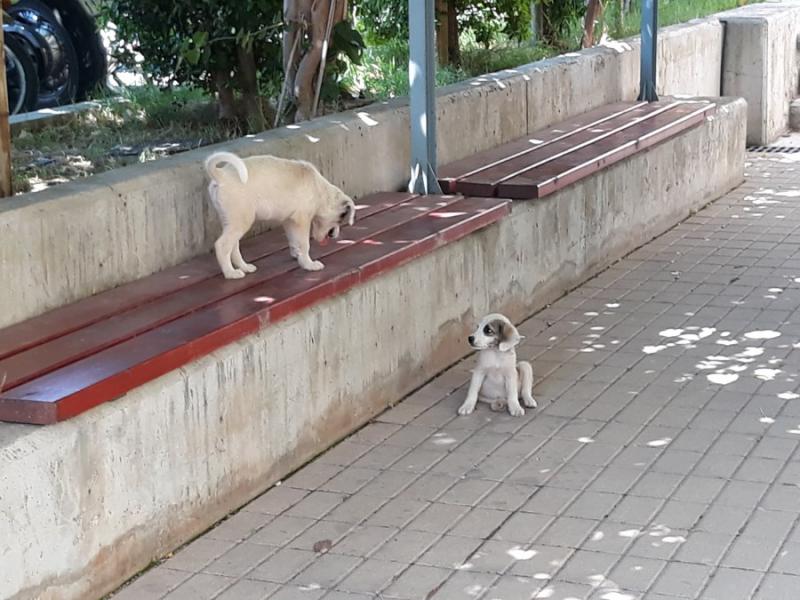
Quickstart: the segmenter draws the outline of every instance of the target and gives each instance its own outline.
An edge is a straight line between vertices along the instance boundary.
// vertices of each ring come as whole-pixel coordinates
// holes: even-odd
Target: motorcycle
[[[87,94],[104,81],[107,69],[107,56],[92,14],[81,0],[22,0],[12,5],[4,0],[4,25],[9,110],[12,114],[63,105],[87,98]]]

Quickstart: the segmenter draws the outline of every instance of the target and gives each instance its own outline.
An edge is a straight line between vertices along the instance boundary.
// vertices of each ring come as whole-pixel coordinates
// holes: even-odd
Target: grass
[[[750,3],[750,0],[660,0],[658,8],[659,12],[659,25],[663,27],[685,22],[719,12],[727,10]],[[615,37],[627,37],[639,34],[641,22],[641,15],[638,2],[631,2],[631,13],[624,17],[622,31],[614,31]],[[608,12],[606,19],[609,24],[613,23],[618,6],[615,2]]]
[[[71,123],[15,136],[12,145],[14,188],[19,192],[43,189],[52,185],[133,163],[154,160],[171,153],[235,138],[243,134],[238,128],[217,120],[212,99],[203,90],[182,88],[165,91],[151,85],[129,89],[123,95],[123,102],[111,102],[101,111],[81,116]],[[370,99],[379,100],[406,95],[408,91],[408,45],[405,39],[367,48],[361,66],[351,66],[345,77],[345,84]],[[465,38],[460,66],[437,69],[437,85],[442,86],[484,74],[513,68],[558,54],[558,50],[543,45],[519,44],[500,38],[488,50]],[[659,22],[663,27],[743,5],[747,0],[659,0]],[[627,37],[639,33],[640,15],[637,1],[630,3],[634,8],[619,24],[616,13],[617,0],[606,0],[605,20],[611,36],[615,38]],[[574,48],[580,41],[581,23],[575,22],[568,41]]]
[[[213,101],[203,91],[183,88],[165,92],[149,85],[130,89],[124,93],[121,102],[110,102],[101,110],[82,114],[75,120],[64,125],[48,127],[36,132],[24,132],[14,137],[12,145],[14,188],[17,192],[35,191],[63,182],[133,163],[154,160],[167,154],[237,137],[242,132],[217,120]]]

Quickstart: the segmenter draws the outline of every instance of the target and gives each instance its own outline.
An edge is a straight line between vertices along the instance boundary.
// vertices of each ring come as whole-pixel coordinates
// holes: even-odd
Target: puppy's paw
[[[518,404],[514,405],[509,405],[509,413],[513,416],[517,417],[522,416],[524,416],[525,412],[523,408],[519,405]]]
[[[534,397],[530,395],[526,395],[524,396],[523,397],[523,403],[525,407],[532,408],[536,408],[538,405]]]
[[[256,271],[257,270],[257,266],[253,264],[247,263],[245,263],[239,268],[246,273],[252,273]]]
[[[458,414],[462,416],[466,416],[472,413],[474,409],[474,406],[469,403],[463,403],[458,410]]]
[[[309,262],[301,266],[306,270],[311,271],[319,271],[324,268],[324,264],[320,261],[315,261]]]
[[[234,269],[223,274],[226,279],[240,279],[245,277],[245,272],[239,269]]]

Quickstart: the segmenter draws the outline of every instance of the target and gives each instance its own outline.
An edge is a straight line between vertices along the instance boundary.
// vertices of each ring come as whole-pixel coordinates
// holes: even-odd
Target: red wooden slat
[[[319,272],[302,272],[277,278],[181,318],[39,378],[0,395],[0,420],[22,420],[33,423],[49,423],[67,418],[123,394],[131,389],[256,330],[268,321],[275,320],[381,273],[394,266],[495,221],[509,212],[508,201],[476,199],[466,199],[425,215],[333,254],[326,262],[326,268]]]
[[[703,122],[708,114],[715,109],[715,105],[682,104],[682,105],[631,127],[614,136],[605,139],[541,167],[501,183],[497,187],[497,194],[516,199],[540,198],[634,154],[640,152]]]
[[[218,275],[191,287],[114,316],[16,354],[0,361],[0,378],[5,375],[5,389],[11,389],[46,373],[109,347],[189,313],[261,284],[270,279],[296,269],[296,261],[287,253],[279,257],[271,256],[256,261],[259,270],[242,279],[229,281]],[[354,226],[344,229],[339,240],[316,251],[315,257],[324,258],[356,242],[373,237],[384,231],[411,220],[426,212],[438,210],[457,201],[459,197],[438,197],[429,196],[415,198],[403,204],[359,220]]]
[[[615,104],[607,105],[580,115],[566,121],[511,142],[465,158],[440,168],[438,177],[441,188],[448,192],[454,192],[457,188],[457,180],[474,175],[499,163],[512,159],[566,138],[589,128],[596,127],[614,118],[638,109],[647,103],[620,102]]]
[[[661,113],[670,109],[676,103],[665,103],[653,102],[607,121],[599,126],[584,130],[569,137],[516,158],[500,163],[478,173],[456,181],[456,190],[463,194],[489,197],[498,194],[498,185],[502,182],[554,161],[565,155],[572,153],[615,135],[619,132],[641,122],[646,121]]]
[[[181,290],[219,274],[219,268],[213,255],[205,255],[144,278],[101,293],[0,330],[0,359],[22,351],[162,297]],[[241,247],[243,255],[251,262],[288,248],[283,231],[272,231],[244,240]],[[413,197],[412,193],[376,193],[359,200],[357,216],[359,220],[388,209]]]

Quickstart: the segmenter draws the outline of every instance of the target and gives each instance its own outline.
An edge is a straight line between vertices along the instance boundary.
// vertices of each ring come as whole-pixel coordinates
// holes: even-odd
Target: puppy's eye
[[[486,325],[483,330],[483,333],[488,336],[492,336],[493,334],[493,332],[491,326],[487,325]]]

